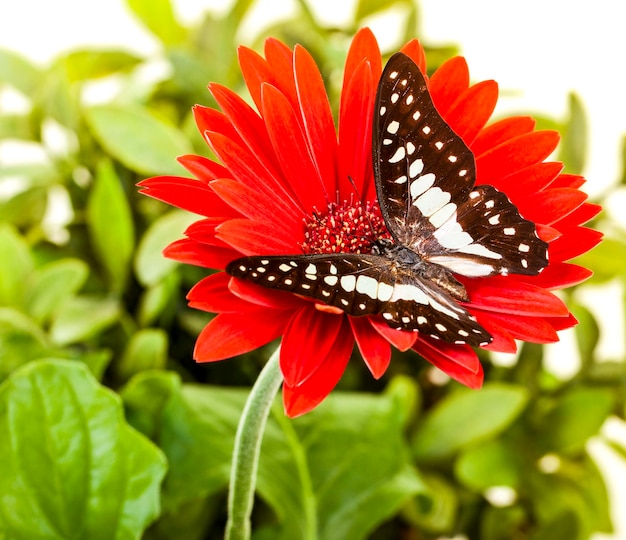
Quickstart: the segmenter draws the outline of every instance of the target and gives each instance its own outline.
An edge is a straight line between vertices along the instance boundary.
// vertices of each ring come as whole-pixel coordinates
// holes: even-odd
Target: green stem
[[[261,443],[268,416],[274,399],[283,380],[279,365],[279,358],[280,346],[272,355],[261,372],[250,393],[241,416],[236,434],[230,480],[228,504],[228,518],[225,535],[225,540],[249,540],[251,533],[250,517],[252,510]]]

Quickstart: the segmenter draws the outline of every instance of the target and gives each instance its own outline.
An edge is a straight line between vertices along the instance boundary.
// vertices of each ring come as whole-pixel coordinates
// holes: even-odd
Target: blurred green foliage
[[[186,308],[185,293],[205,272],[163,259],[160,249],[178,237],[194,217],[138,195],[134,184],[148,175],[183,173],[174,156],[190,152],[209,155],[189,115],[194,103],[214,105],[204,86],[212,80],[243,92],[236,56],[239,28],[255,2],[239,0],[222,16],[208,14],[191,28],[178,21],[169,0],[127,0],[130,11],[162,44],[159,62],[168,68],[163,76],[146,79],[141,71],[156,61],[119,50],[74,50],[41,68],[12,51],[0,50],[0,87],[16,91],[29,102],[25,111],[0,114],[0,142],[26,142],[44,158],[0,167],[0,319],[0,538],[220,539],[225,521],[225,498],[235,429],[248,391],[236,388],[252,385],[268,351],[212,365],[195,365],[191,359],[195,336],[211,316]],[[597,272],[590,282],[566,293],[580,324],[576,331],[581,367],[569,380],[558,380],[544,368],[542,347],[525,344],[514,366],[496,365],[485,353],[486,385],[480,392],[433,382],[428,365],[412,354],[396,354],[384,381],[373,381],[360,361],[352,361],[339,389],[318,409],[298,420],[287,420],[277,405],[264,437],[254,517],[254,538],[388,539],[397,538],[431,539],[462,533],[473,539],[581,540],[612,529],[606,486],[586,447],[610,415],[624,419],[626,370],[623,357],[600,362],[596,352],[601,333],[594,315],[578,298],[580,289],[626,278],[626,246],[621,226],[601,220],[597,224],[610,238],[580,261]],[[309,48],[322,68],[333,104],[337,105],[341,70],[350,38],[366,19],[391,8],[403,10],[405,24],[393,49],[418,33],[419,12],[413,1],[358,1],[353,22],[342,29],[321,26],[306,0],[299,0],[297,14],[260,32],[248,45],[258,48],[267,34]],[[582,172],[588,135],[583,105],[573,94],[568,119],[541,119],[542,126],[558,127],[564,135],[559,155],[570,173]],[[86,97],[96,84],[111,83],[116,90],[106,102],[93,105]],[[426,47],[432,69],[457,51],[455,47]],[[607,441],[625,457],[626,450],[615,441]],[[67,207],[60,222],[53,209]]]

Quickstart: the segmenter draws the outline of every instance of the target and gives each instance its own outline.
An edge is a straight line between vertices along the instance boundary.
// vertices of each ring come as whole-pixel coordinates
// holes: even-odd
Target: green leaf
[[[45,334],[34,322],[25,315],[11,308],[0,308],[0,381],[19,367],[32,360],[39,358],[48,354],[49,348]]]
[[[41,187],[36,187],[26,190],[11,197],[8,200],[0,201],[0,222],[8,222],[18,227],[26,227],[40,224],[44,216],[48,201],[48,194],[47,190]]]
[[[154,285],[160,281],[176,267],[178,262],[165,258],[162,254],[163,249],[172,242],[182,237],[184,232],[189,225],[197,220],[197,216],[188,212],[174,210],[165,214],[154,221],[143,235],[139,244],[134,262],[134,268],[137,278],[142,285],[147,286]]]
[[[409,4],[409,2],[402,0],[359,0],[356,6],[356,9],[354,17],[355,24],[358,26],[361,21],[366,18],[382,11],[386,11],[393,6],[400,3],[405,4]]]
[[[591,311],[582,304],[574,303],[570,303],[570,309],[579,324],[575,327],[575,334],[578,345],[578,349],[582,362],[584,366],[589,366],[594,362],[595,352],[600,336],[600,329],[595,317]]]
[[[0,140],[5,139],[18,139],[30,141],[36,140],[36,134],[30,115],[22,114],[7,114],[5,113],[0,116]]]
[[[67,71],[68,77],[71,82],[81,81],[103,77],[113,74],[130,70],[141,62],[141,58],[125,51],[117,50],[77,50],[67,54],[62,60]]]
[[[135,333],[131,338],[123,353],[121,360],[115,367],[116,374],[120,379],[125,380],[142,371],[153,369],[163,369],[167,363],[168,340],[167,334],[162,329],[142,329]]]
[[[413,446],[416,458],[421,462],[428,462],[446,459],[465,447],[495,437],[509,426],[523,410],[528,400],[527,392],[523,386],[500,383],[488,383],[479,391],[460,390],[446,397],[430,410],[419,427],[413,440]]]
[[[298,438],[298,444],[290,440],[292,457],[299,455],[299,444],[306,453],[308,472],[316,498],[315,508],[318,520],[318,538],[328,540],[365,538],[378,525],[398,512],[413,495],[428,493],[428,488],[410,465],[408,448],[404,439],[403,426],[408,413],[394,397],[344,394],[336,392],[313,412],[293,422]],[[282,470],[294,457],[287,458],[286,462],[278,458],[281,446],[267,446],[259,475],[259,491],[269,500],[274,500],[275,509],[282,508],[285,520],[293,519],[286,500],[292,488],[288,479],[284,477],[282,486],[273,478],[276,470]],[[262,483],[263,474],[267,479],[267,488]],[[284,538],[295,538],[285,533]]]
[[[479,538],[482,540],[510,540],[516,538],[523,539],[527,537],[525,530],[527,526],[528,515],[525,509],[519,506],[512,506],[503,508],[487,507],[482,515]]]
[[[73,130],[77,133],[81,133],[81,126],[80,87],[71,83],[66,66],[61,63],[57,63],[46,73],[41,84],[41,89],[37,96],[37,100],[36,105],[42,109],[41,114],[44,116],[49,116],[58,121],[61,125]]]
[[[586,283],[600,284],[605,283],[617,277],[626,278],[626,243],[617,238],[605,237],[602,242],[591,251],[584,254],[574,260],[573,262],[586,267],[592,269],[594,273]]]
[[[19,307],[23,305],[26,292],[25,280],[32,273],[33,263],[29,248],[24,240],[12,226],[0,224],[0,306],[12,306]]]
[[[0,439],[0,522],[0,529],[8,538],[29,540],[34,538],[92,540],[139,538],[141,531],[159,514],[159,485],[165,473],[166,465],[164,457],[156,447],[124,422],[119,397],[97,383],[84,365],[66,361],[43,361],[32,363],[17,372],[0,387],[0,429],[4,435]]]
[[[564,163],[566,172],[573,174],[582,174],[585,164],[587,155],[588,133],[587,119],[583,105],[578,95],[574,93],[569,93],[569,117],[564,131],[559,149],[559,155],[558,159]]]
[[[515,449],[500,440],[492,440],[480,445],[468,448],[461,453],[455,464],[455,474],[459,481],[469,488],[480,493],[491,487],[498,486],[509,486],[516,489],[520,478],[520,471],[516,461]]]
[[[87,206],[87,221],[90,238],[96,255],[106,270],[112,290],[119,293],[125,289],[135,242],[134,227],[130,205],[121,183],[110,161],[106,160],[99,163]]]
[[[456,523],[459,506],[459,497],[455,489],[444,477],[434,474],[429,474],[424,477],[428,489],[429,499],[422,496],[412,499],[404,510],[403,517],[412,524],[421,530],[439,533],[452,532]]]
[[[180,297],[180,277],[178,273],[172,272],[165,277],[162,281],[146,289],[140,299],[139,307],[137,317],[140,326],[145,327],[153,325],[158,321],[163,322],[171,321],[176,315],[176,310]]]
[[[143,175],[160,174],[169,174],[180,175],[184,170],[175,160],[176,156],[191,153],[191,146],[178,129],[151,115],[148,111],[125,105],[100,105],[89,108],[86,112],[86,118],[94,135],[105,150],[127,167]]]
[[[86,263],[78,259],[58,259],[43,266],[35,271],[27,295],[27,312],[39,323],[46,322],[55,310],[61,305],[64,300],[78,292],[85,282],[89,271]]]
[[[336,393],[314,412],[294,421],[285,418],[282,411],[270,418],[264,436],[258,475],[258,494],[275,510],[277,523],[269,537],[277,539],[306,538],[316,529],[315,538],[339,540],[364,538],[374,527],[397,512],[410,496],[427,490],[411,466],[403,435],[402,421],[408,412],[398,410],[396,400],[388,397],[340,395]],[[143,372],[131,380],[122,393],[132,423],[154,436],[168,457],[170,469],[164,485],[163,499],[165,508],[170,509],[224,490],[228,481],[235,431],[248,392],[207,386],[183,385],[174,381],[170,373]]]
[[[56,344],[65,345],[90,339],[118,321],[120,314],[120,306],[116,300],[103,298],[83,296],[68,299],[55,313],[50,329],[50,337]]]
[[[28,97],[33,95],[41,81],[41,74],[40,70],[24,57],[12,51],[6,49],[0,48],[0,81],[10,85],[17,90]]]
[[[185,39],[186,35],[186,31],[182,25],[177,21],[170,0],[127,0],[127,5],[145,26],[149,30],[165,45],[169,46],[179,43]]]
[[[575,452],[582,451],[587,440],[598,433],[602,425],[613,409],[616,397],[611,389],[581,387],[572,389],[560,397],[553,409],[544,417],[539,433],[540,437],[548,451],[561,452]]]

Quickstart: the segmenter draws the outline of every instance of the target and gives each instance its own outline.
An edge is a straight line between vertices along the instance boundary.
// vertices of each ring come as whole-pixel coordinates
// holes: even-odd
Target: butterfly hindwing
[[[347,254],[242,257],[227,265],[226,271],[232,276],[248,280],[271,289],[286,291],[316,299],[328,305],[334,306],[352,316],[381,315],[388,325],[399,330],[415,331],[450,342],[465,343],[476,346],[483,345],[490,341],[490,336],[467,311],[451,299],[449,295],[408,268],[398,268],[396,264],[381,256],[353,254]]]

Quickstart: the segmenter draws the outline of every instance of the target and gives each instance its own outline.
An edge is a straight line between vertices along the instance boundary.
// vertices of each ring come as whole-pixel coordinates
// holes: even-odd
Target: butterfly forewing
[[[534,275],[547,266],[547,244],[537,237],[534,224],[523,219],[515,207],[504,194],[489,186],[474,187],[476,174],[473,153],[445,122],[434,106],[424,78],[416,64],[406,55],[397,52],[389,61],[382,75],[376,101],[374,119],[373,156],[380,207],[389,230],[396,241],[412,249],[424,260],[441,265],[456,273],[468,276],[482,276],[513,273]]]
[[[418,276],[409,269],[398,268],[395,263],[389,264],[389,260],[379,256],[354,254],[329,254],[331,255],[263,256],[246,257],[235,260],[227,266],[226,270],[229,274],[273,289],[287,291],[318,300],[326,304],[338,307],[352,316],[381,315],[388,325],[399,330],[417,331],[438,339],[477,346],[486,344],[492,339],[468,312],[437,287]]]
[[[437,112],[428,91],[425,79],[418,67],[410,58],[402,53],[398,53],[390,58],[381,77],[377,94],[374,115],[373,142],[373,159],[377,184],[377,193],[383,215],[390,232],[396,241],[407,246],[417,236],[423,236],[434,231],[444,215],[460,205],[467,197],[473,186],[475,177],[474,157],[461,138],[456,135]]]

